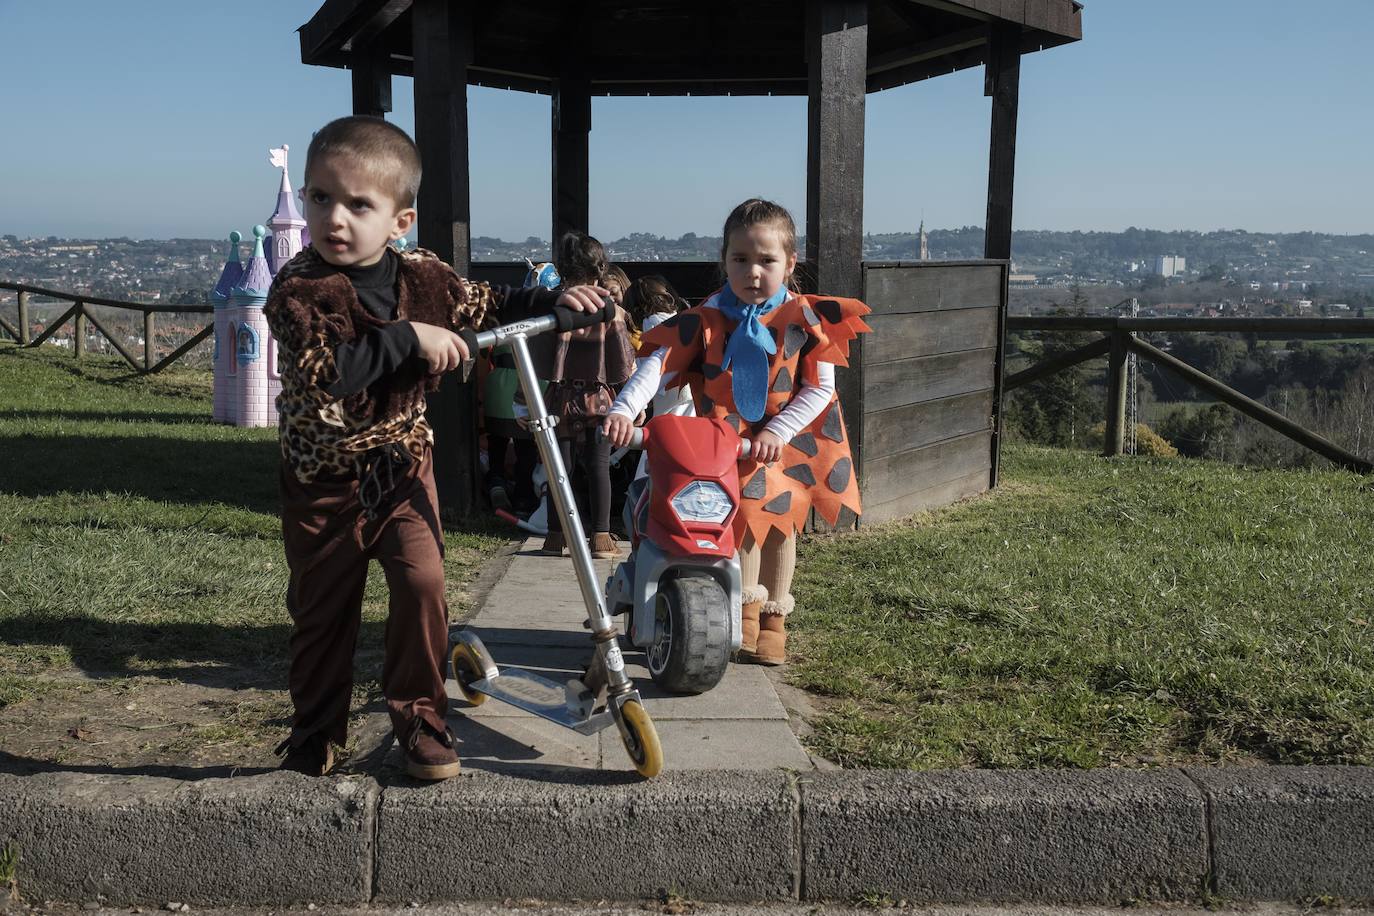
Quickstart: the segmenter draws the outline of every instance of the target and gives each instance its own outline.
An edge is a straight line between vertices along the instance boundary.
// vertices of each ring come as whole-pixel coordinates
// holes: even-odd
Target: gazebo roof
[[[468,70],[469,84],[546,93],[575,52],[578,66],[585,69],[594,95],[808,94],[806,50],[806,0],[664,0],[632,3],[601,0],[532,0],[520,3],[489,3],[474,11],[473,63]],[[1081,39],[1081,4],[1073,0],[868,0],[867,90],[873,92],[986,63],[990,24],[1001,22],[1020,24],[1023,54]],[[299,29],[303,64],[353,67],[356,49],[371,47],[388,73],[413,76],[412,0],[325,0],[311,20]]]

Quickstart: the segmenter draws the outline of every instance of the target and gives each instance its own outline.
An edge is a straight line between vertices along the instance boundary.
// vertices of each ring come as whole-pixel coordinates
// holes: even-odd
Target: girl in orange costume
[[[813,507],[833,525],[843,507],[859,514],[859,494],[841,410],[834,386],[834,365],[846,365],[850,340],[870,329],[861,318],[870,310],[859,300],[796,294],[790,290],[797,261],[795,224],[784,207],[753,198],[737,206],[724,223],[722,257],[727,284],[699,306],[677,314],[643,335],[641,364],[612,407],[602,428],[616,446],[627,444],[636,417],[666,378],[668,386],[690,386],[698,416],[720,417],[754,443],[751,458],[740,464],[741,502],[734,524],[740,551],[742,582],[742,659],[772,665],[785,662],[785,618],[795,605],[790,591],[795,564],[796,536]]]

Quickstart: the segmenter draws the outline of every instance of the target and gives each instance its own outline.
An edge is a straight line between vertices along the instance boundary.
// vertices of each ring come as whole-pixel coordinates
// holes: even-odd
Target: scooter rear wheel
[[[645,652],[650,674],[655,683],[669,691],[685,694],[701,693],[717,685],[728,667],[730,647],[730,602],[723,589],[712,576],[701,574],[686,574],[664,582],[657,592],[653,638]]]
[[[479,706],[487,699],[487,695],[472,689],[470,685],[489,676],[497,670],[495,662],[477,637],[467,633],[460,633],[451,651],[450,660],[453,677],[457,684],[464,700],[471,706]]]
[[[652,778],[660,773],[663,765],[663,754],[661,744],[654,725],[647,712],[637,700],[632,699],[625,702],[620,708],[623,743],[637,772],[645,778]]]

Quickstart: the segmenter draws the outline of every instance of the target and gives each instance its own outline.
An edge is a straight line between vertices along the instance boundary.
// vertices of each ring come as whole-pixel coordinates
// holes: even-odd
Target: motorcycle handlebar
[[[632,430],[629,441],[626,447],[633,449],[642,449],[644,440],[644,429],[641,427],[637,427]],[[740,460],[746,459],[750,456],[752,448],[752,440],[741,438],[739,456]],[[598,438],[603,435],[598,428]]]

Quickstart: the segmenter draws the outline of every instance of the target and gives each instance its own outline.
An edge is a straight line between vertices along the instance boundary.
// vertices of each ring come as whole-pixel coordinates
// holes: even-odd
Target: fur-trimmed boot
[[[777,601],[766,601],[760,610],[759,621],[759,629],[754,656],[755,663],[774,666],[785,664],[786,659],[785,647],[786,643],[785,618],[794,609],[795,601],[790,594]]]
[[[768,591],[763,585],[756,585],[742,589],[741,600],[741,641],[739,653],[742,660],[751,660],[755,652],[759,631],[761,610],[768,598]]]

